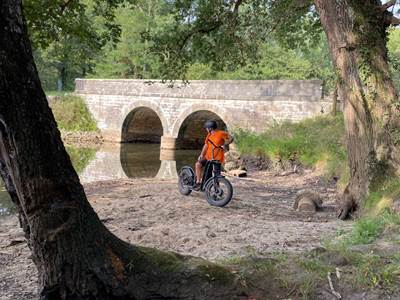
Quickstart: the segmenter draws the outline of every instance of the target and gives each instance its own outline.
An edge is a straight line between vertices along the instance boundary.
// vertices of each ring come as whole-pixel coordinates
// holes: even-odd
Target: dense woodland
[[[85,20],[88,32],[79,30],[80,24],[74,31],[59,35],[56,41],[43,42],[42,38],[32,33],[31,38],[34,42],[34,55],[43,87],[47,91],[68,91],[74,89],[74,79],[86,77],[93,78],[154,79],[165,78],[159,50],[154,48],[152,37],[145,34],[150,32],[157,33],[168,29],[174,21],[174,13],[173,6],[162,0],[137,1],[133,4],[126,0],[115,9],[115,30],[113,34],[104,35],[104,27],[107,20],[101,16],[96,16],[93,10],[94,0],[87,0],[85,13],[81,18]],[[312,30],[318,33],[307,36],[302,32],[284,35],[280,32],[270,31],[254,49],[254,56],[236,64],[216,65],[200,55],[194,55],[181,77],[190,80],[205,79],[320,79],[324,81],[326,94],[334,90],[335,78],[325,34],[318,23],[311,28],[305,28],[301,31]],[[391,65],[396,86],[400,88],[400,30],[392,29],[389,34],[388,45]]]

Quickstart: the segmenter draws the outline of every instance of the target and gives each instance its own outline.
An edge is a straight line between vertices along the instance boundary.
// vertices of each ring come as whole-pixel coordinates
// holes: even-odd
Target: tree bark
[[[333,91],[332,108],[332,112],[331,112],[333,116],[336,116],[337,114],[338,92],[338,88],[337,79],[335,82],[334,93]]]
[[[340,216],[343,219],[360,207],[368,195],[369,188],[385,176],[394,175],[399,177],[400,163],[399,145],[400,123],[400,105],[398,95],[391,79],[388,63],[386,44],[388,22],[386,22],[389,12],[382,11],[380,0],[314,0],[315,5],[319,13],[322,25],[326,34],[334,66],[338,75],[339,95],[344,103],[344,115],[347,138],[350,173],[350,180]]]
[[[39,273],[40,299],[225,299],[237,299],[245,297],[244,288],[240,285],[237,277],[226,269],[198,258],[181,256],[177,254],[131,245],[119,239],[109,232],[99,219],[87,200],[82,186],[62,143],[55,121],[41,87],[31,50],[23,17],[21,0],[0,0],[0,172],[13,199],[18,206],[21,223]]]

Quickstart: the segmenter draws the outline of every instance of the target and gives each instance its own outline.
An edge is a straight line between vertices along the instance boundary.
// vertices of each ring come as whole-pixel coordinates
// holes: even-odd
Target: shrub
[[[323,166],[325,173],[329,176],[338,176],[344,174],[347,164],[347,155],[345,147],[344,128],[343,116],[339,115],[335,117],[331,116],[324,116],[307,119],[298,123],[285,122],[281,124],[276,124],[261,134],[256,134],[241,130],[237,131],[235,135],[238,147],[243,154],[258,155],[262,155],[273,160],[275,159],[286,160],[296,160],[303,165],[308,167]]]
[[[97,126],[95,121],[82,98],[76,96],[70,95],[64,95],[50,102],[50,107],[51,107],[59,128],[68,131],[97,131]]]

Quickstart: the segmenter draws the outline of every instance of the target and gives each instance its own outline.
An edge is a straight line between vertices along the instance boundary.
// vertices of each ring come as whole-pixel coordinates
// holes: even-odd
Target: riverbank
[[[299,252],[321,246],[322,235],[335,233],[339,228],[347,228],[349,224],[338,221],[335,217],[335,192],[331,185],[320,182],[315,174],[296,175],[277,177],[271,173],[259,172],[246,179],[231,178],[235,191],[234,197],[231,203],[224,209],[209,206],[202,194],[196,193],[186,198],[178,193],[175,180],[138,179],[100,182],[85,185],[86,192],[91,203],[105,225],[120,238],[131,243],[174,251],[182,254],[198,256],[215,261],[235,256],[244,256],[249,253],[273,253],[277,251]],[[36,272],[16,217],[12,216],[0,221],[0,280],[4,294],[0,299],[36,299]],[[310,215],[294,211],[291,207],[297,192],[306,188],[314,188],[324,195],[324,211]]]
[[[175,180],[136,179],[96,182],[84,185],[89,200],[103,222],[111,231],[125,241],[139,245],[177,252],[186,255],[199,256],[230,267],[234,271],[243,275],[243,280],[249,280],[260,299],[273,295],[267,299],[296,299],[337,299],[331,292],[327,278],[328,271],[340,269],[342,282],[332,273],[333,283],[337,291],[341,293],[344,299],[400,299],[398,292],[383,289],[378,286],[372,289],[350,284],[351,278],[363,272],[369,277],[370,270],[355,269],[353,264],[340,250],[326,250],[326,239],[332,239],[351,231],[353,223],[336,220],[336,194],[335,183],[326,181],[317,172],[307,171],[301,174],[278,175],[272,172],[253,171],[248,178],[230,178],[235,190],[233,201],[225,208],[210,207],[201,193],[194,193],[186,198],[178,193]],[[18,299],[23,300],[37,299],[37,274],[15,215],[0,220],[0,300]],[[292,207],[298,192],[305,189],[316,191],[323,197],[322,209],[315,213],[296,212]],[[371,252],[370,248],[364,246],[356,250]],[[399,249],[391,247],[390,253]]]

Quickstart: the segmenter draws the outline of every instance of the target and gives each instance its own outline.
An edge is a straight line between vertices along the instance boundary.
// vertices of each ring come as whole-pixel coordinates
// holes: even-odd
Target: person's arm
[[[199,161],[203,160],[206,154],[208,146],[209,145],[205,144],[204,145],[201,152],[200,156],[198,157],[198,161]]]
[[[234,137],[232,135],[228,134],[227,135],[227,139],[226,137],[224,145],[226,146],[230,144],[234,141]]]

